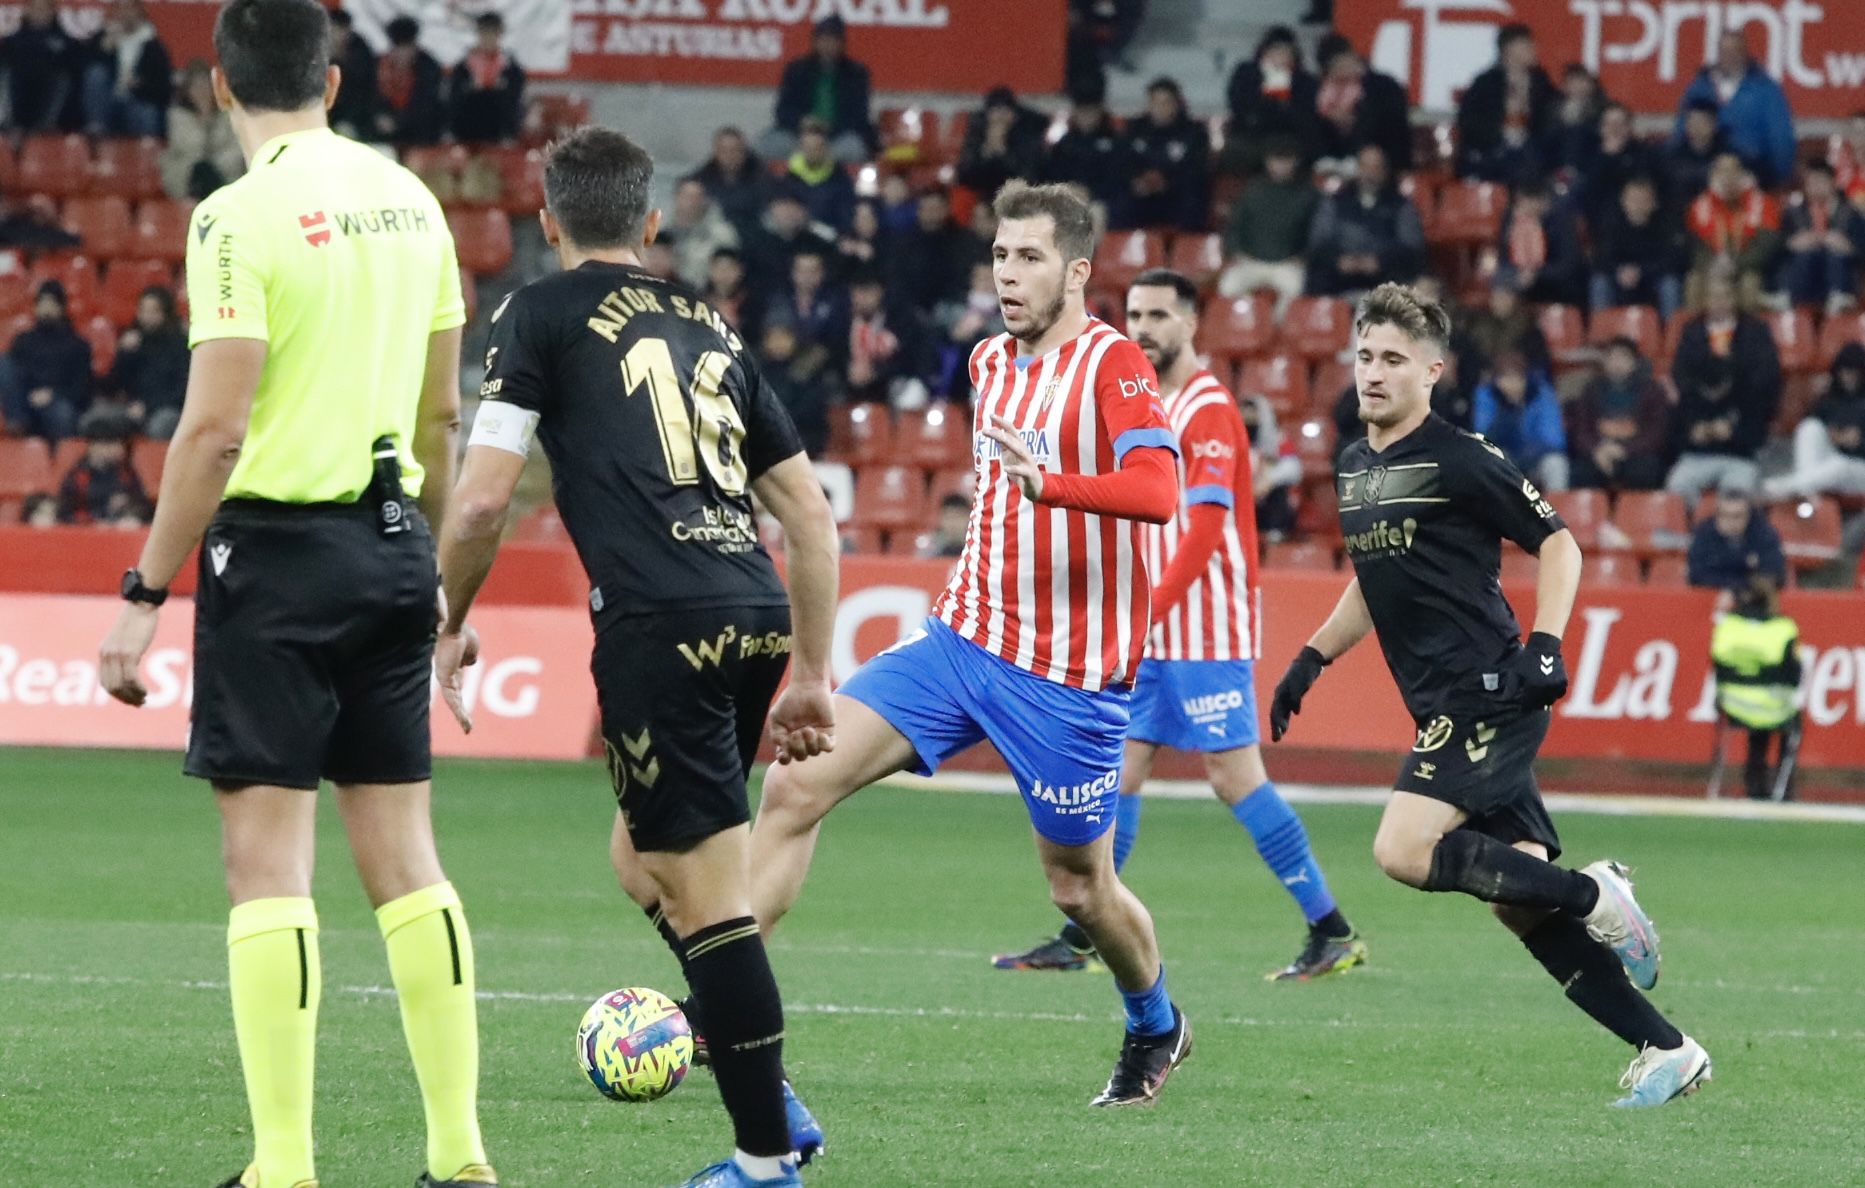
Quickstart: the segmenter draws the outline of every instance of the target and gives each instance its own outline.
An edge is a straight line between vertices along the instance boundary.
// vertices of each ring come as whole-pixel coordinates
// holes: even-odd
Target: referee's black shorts
[[[1459,702],[1421,724],[1414,746],[1404,760],[1394,789],[1435,799],[1463,810],[1468,816],[1461,828],[1476,830],[1510,845],[1529,840],[1546,847],[1550,860],[1561,853],[1560,840],[1540,795],[1533,765],[1551,722],[1551,711],[1479,696]]]
[[[421,782],[431,775],[429,715],[432,656],[436,625],[436,567],[433,538],[419,510],[408,504],[408,531],[386,538],[379,533],[372,503],[290,505],[229,499],[217,514],[202,543],[195,608],[194,698],[185,772],[221,785],[261,784],[313,789],[324,779],[344,784]]]
[[[788,606],[703,608],[621,616],[599,627],[592,662],[608,766],[617,801],[634,847],[640,851],[679,851],[749,820],[746,782],[773,698],[784,676],[792,641]]]

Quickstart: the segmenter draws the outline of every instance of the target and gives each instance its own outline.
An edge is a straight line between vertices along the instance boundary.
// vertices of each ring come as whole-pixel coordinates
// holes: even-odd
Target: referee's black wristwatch
[[[139,569],[131,568],[124,573],[121,585],[121,596],[126,601],[143,604],[153,607],[160,607],[166,600],[169,594],[168,587],[154,588],[145,585]]]

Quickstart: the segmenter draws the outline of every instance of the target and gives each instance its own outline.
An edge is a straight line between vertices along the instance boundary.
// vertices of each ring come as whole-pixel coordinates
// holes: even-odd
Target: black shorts
[[[616,798],[634,847],[640,851],[678,851],[749,820],[747,779],[773,699],[787,666],[792,639],[788,606],[712,608],[621,616],[599,628],[592,661],[607,761]]]
[[[1494,703],[1437,715],[1423,724],[1394,784],[1397,790],[1432,798],[1463,810],[1469,817],[1461,827],[1475,830],[1510,845],[1528,840],[1546,846],[1550,860],[1561,852],[1559,838],[1538,790],[1532,766],[1551,723],[1551,711]]]
[[[288,505],[238,500],[222,505],[202,543],[195,608],[194,697],[185,772],[221,785],[263,784],[314,790],[322,778],[344,784],[416,782],[431,775],[429,704],[436,615],[435,548],[424,518],[409,504],[409,531],[386,538],[378,533],[373,505]]]

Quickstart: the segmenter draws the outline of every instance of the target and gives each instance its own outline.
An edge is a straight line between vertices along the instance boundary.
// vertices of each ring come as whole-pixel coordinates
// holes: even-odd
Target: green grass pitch
[[[830,1132],[830,1152],[808,1178],[819,1185],[1666,1184],[1865,1184],[1865,947],[1860,946],[1865,834],[1856,826],[1568,815],[1561,823],[1573,859],[1618,855],[1634,865],[1667,947],[1659,1003],[1713,1052],[1716,1080],[1697,1098],[1638,1114],[1608,1108],[1630,1052],[1585,1020],[1479,904],[1388,884],[1369,860],[1375,809],[1308,805],[1302,811],[1339,898],[1373,946],[1370,968],[1311,985],[1267,985],[1261,975],[1297,949],[1300,921],[1239,830],[1211,801],[1152,801],[1129,879],[1156,915],[1174,992],[1197,1024],[1197,1049],[1153,1111],[1089,1110],[1119,1042],[1118,1000],[1106,975],[1004,974],[987,967],[990,952],[1031,942],[1052,926],[1022,809],[1015,798],[871,789],[828,820],[810,886],[773,948],[789,1007],[788,1067]],[[211,798],[166,755],[0,750],[0,1181],[22,1187],[213,1184],[242,1165],[250,1139],[224,986],[224,903]],[[599,766],[453,762],[439,769],[436,812],[443,856],[469,910],[480,963],[484,1130],[506,1186],[669,1185],[730,1150],[726,1122],[707,1072],[650,1107],[608,1103],[580,1079],[571,1048],[586,1002],[622,984],[679,989],[676,967],[648,925],[614,887],[605,856],[612,807]],[[318,886],[324,968],[317,1117],[321,1182],[328,1188],[406,1186],[421,1166],[421,1116],[376,931],[326,802]]]

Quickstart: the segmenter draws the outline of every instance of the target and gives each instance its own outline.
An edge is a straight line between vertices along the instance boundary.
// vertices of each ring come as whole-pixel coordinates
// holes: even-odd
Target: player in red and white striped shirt
[[[1249,832],[1259,853],[1303,911],[1310,935],[1297,959],[1270,977],[1307,980],[1364,963],[1367,951],[1335,904],[1301,822],[1266,775],[1260,751],[1252,666],[1260,652],[1257,546],[1249,438],[1233,395],[1200,363],[1192,346],[1197,326],[1197,289],[1187,277],[1159,268],[1140,274],[1127,296],[1127,331],[1157,369],[1168,417],[1180,443],[1184,498],[1171,521],[1143,529],[1145,561],[1155,580],[1150,638],[1135,686],[1114,842],[1115,868],[1122,868],[1138,835],[1142,790],[1161,746],[1201,753],[1215,794]],[[1090,939],[1071,924],[1058,936],[1024,953],[997,958],[1000,969],[1084,969],[1092,953]]]
[[[1150,620],[1150,583],[1138,521],[1166,523],[1177,504],[1176,448],[1151,364],[1136,345],[1086,312],[1084,297],[1093,253],[1093,222],[1087,205],[1064,187],[1010,183],[998,196],[994,273],[1007,332],[974,350],[977,498],[957,570],[922,630],[866,664],[837,694],[834,752],[770,769],[753,837],[754,911],[767,930],[794,903],[807,871],[819,822],[834,805],[867,784],[904,769],[929,774],[946,758],[986,738],[1002,753],[1025,800],[1054,902],[1083,928],[1113,973],[1127,1007],[1127,1036],[1098,1105],[1149,1104],[1190,1048],[1190,1027],[1168,995],[1150,915],[1116,876],[1112,838],[1130,691]]]

